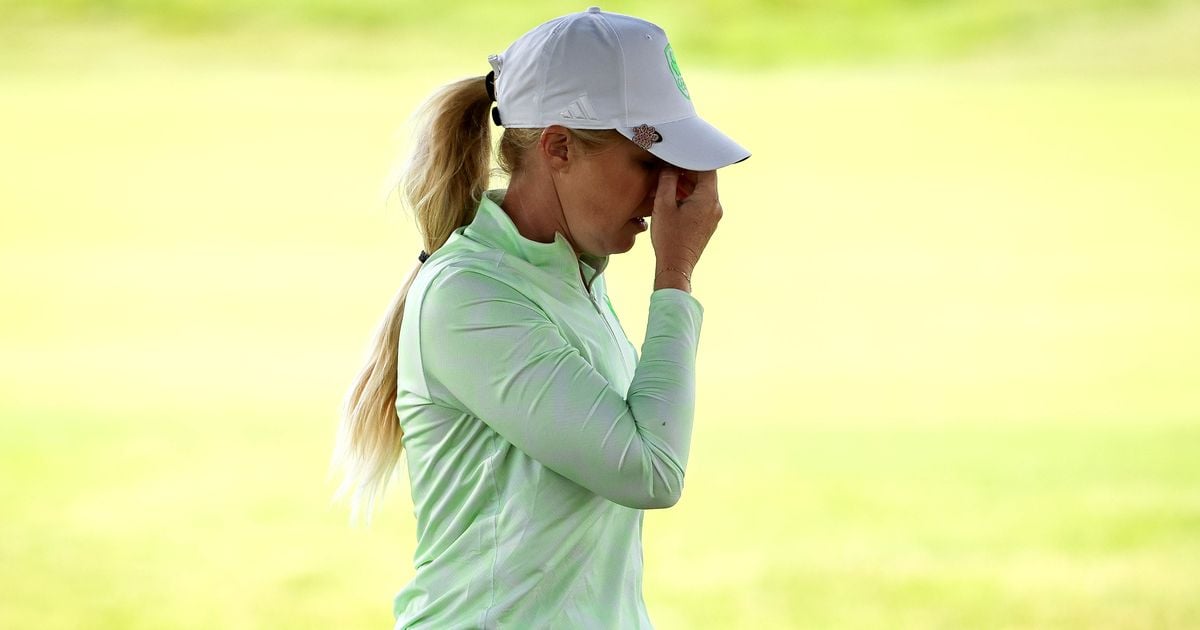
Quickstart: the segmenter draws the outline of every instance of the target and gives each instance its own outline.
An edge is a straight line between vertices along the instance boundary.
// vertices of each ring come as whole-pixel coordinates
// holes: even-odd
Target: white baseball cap
[[[635,17],[602,11],[598,6],[567,15],[542,23],[512,43],[504,53],[490,56],[499,123],[508,128],[539,128],[554,124],[581,129],[614,129],[654,155],[675,166],[694,171],[712,170],[748,159],[750,152],[698,116],[664,31],[655,24]]]

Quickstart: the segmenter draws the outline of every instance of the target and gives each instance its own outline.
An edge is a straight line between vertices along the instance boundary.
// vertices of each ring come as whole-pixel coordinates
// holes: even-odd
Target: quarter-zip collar
[[[577,256],[571,245],[561,232],[556,231],[553,243],[542,243],[528,239],[521,235],[515,224],[499,204],[503,202],[506,189],[492,189],[485,193],[477,209],[475,217],[464,229],[464,236],[502,250],[570,283],[590,294],[593,282],[606,268],[610,257],[583,253]]]

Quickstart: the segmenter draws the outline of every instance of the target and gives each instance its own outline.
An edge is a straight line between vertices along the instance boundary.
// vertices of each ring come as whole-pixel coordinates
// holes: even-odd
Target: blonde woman
[[[449,85],[430,98],[402,188],[423,233],[425,249],[381,325],[371,358],[347,398],[334,458],[347,472],[339,494],[350,492],[370,510],[405,451],[417,526],[414,579],[394,597],[395,628],[651,628],[642,593],[641,535],[644,510],[672,507],[683,491],[695,405],[695,362],[704,308],[691,294],[692,272],[722,216],[715,169],[749,158],[750,153],[698,116],[663,29],[646,21],[593,8],[541,24],[490,59],[491,73]],[[640,357],[616,318],[602,275],[610,255],[628,252],[648,229],[656,258],[646,333]],[[497,161],[509,177],[508,189],[488,190],[492,124],[503,126]]]

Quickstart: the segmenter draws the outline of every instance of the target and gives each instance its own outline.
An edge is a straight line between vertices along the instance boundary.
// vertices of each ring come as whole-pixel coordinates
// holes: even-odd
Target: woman
[[[394,599],[395,627],[651,628],[642,595],[642,510],[671,507],[681,498],[694,414],[695,360],[703,309],[690,292],[691,275],[722,214],[715,169],[750,157],[747,151],[698,117],[663,30],[649,22],[592,8],[539,25],[491,60],[491,74],[451,84],[432,97],[403,185],[427,245],[378,332],[374,353],[348,397],[335,458],[347,466],[343,489],[370,503],[383,492],[404,448],[417,521],[416,576]],[[648,228],[657,260],[641,358],[623,332],[607,295],[603,273],[610,255],[628,251]],[[510,179],[508,189],[487,190],[491,122],[504,126],[497,160]]]

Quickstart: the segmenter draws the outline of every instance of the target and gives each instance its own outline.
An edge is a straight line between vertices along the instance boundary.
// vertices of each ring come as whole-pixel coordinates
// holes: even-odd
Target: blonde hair
[[[470,222],[489,184],[491,154],[490,117],[491,100],[484,85],[484,76],[463,79],[440,88],[416,111],[417,129],[411,152],[397,184],[408,207],[412,210],[427,253],[432,254],[446,242],[454,231]],[[343,467],[345,475],[333,498],[337,500],[350,493],[353,520],[365,505],[368,523],[376,501],[383,495],[403,452],[403,434],[395,407],[400,333],[407,294],[421,267],[419,262],[408,274],[375,331],[366,362],[347,393],[343,403],[330,470]],[[497,151],[498,172],[511,178],[522,171],[528,151],[536,145],[544,129],[513,129],[503,131]],[[571,130],[571,136],[585,153],[626,139],[614,130]]]

